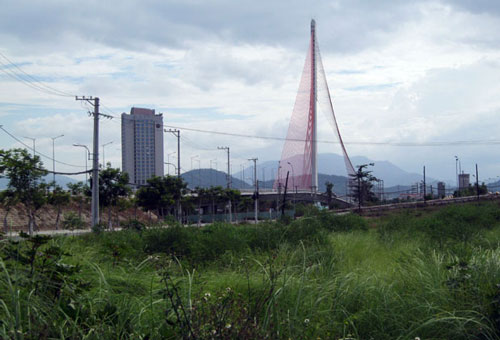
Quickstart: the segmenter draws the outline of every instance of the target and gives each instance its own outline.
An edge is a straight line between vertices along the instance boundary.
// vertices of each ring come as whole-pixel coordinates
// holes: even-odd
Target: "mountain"
[[[347,189],[347,183],[348,179],[344,176],[328,175],[320,173],[318,174],[319,190],[321,192],[326,192],[326,182],[328,181],[334,185],[333,189],[334,193],[338,196],[345,196]],[[262,189],[269,189],[273,188],[274,180],[267,180],[264,182],[259,182],[259,187]],[[288,184],[289,186],[289,190],[293,190],[293,182],[291,179]]]
[[[67,189],[67,184],[70,183],[75,183],[79,181],[66,176],[60,175],[56,175],[55,180],[56,178],[56,183],[64,189]],[[0,178],[0,190],[2,190],[6,189],[9,181],[7,178]],[[51,174],[44,176],[43,181],[47,182],[48,183],[52,182],[53,178]]]
[[[350,159],[354,166],[365,164],[374,163],[373,167],[368,168],[373,171],[373,175],[383,180],[386,187],[401,185],[409,185],[422,181],[422,174],[412,173],[403,170],[389,161],[375,161],[362,156],[355,156]],[[318,174],[334,175],[341,177],[347,177],[343,156],[331,153],[318,154]],[[276,176],[278,165],[278,161],[266,161],[261,163],[257,162],[257,176],[260,181],[266,181],[273,180]],[[253,177],[253,165],[241,171],[235,173],[234,177],[239,178],[246,177],[244,178]],[[427,178],[428,183],[437,181],[432,178]],[[320,186],[325,184],[318,178]],[[290,170],[292,176],[293,171],[284,166],[285,170]]]
[[[189,188],[194,188],[198,186],[200,187],[207,188],[211,186],[219,186],[226,187],[227,183],[227,178],[226,173],[212,169],[194,169],[196,170],[191,170],[180,175],[188,185]],[[253,186],[236,178],[232,175],[232,188],[237,189],[251,189]]]

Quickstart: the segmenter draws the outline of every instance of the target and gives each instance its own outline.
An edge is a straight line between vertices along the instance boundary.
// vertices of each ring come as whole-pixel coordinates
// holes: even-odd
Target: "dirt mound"
[[[27,211],[23,204],[20,203],[10,209],[8,213],[4,207],[0,205],[0,217],[1,229],[4,229],[4,218],[7,213],[7,225],[9,230],[14,231],[28,230],[28,222]],[[112,221],[114,226],[119,226],[120,222],[135,218],[143,222],[157,221],[156,215],[145,212],[138,208],[131,208],[122,210],[115,207],[112,211]],[[35,230],[56,230],[57,207],[50,205],[45,205],[36,212],[35,222],[36,226]],[[83,204],[80,213],[80,205],[76,202],[72,202],[62,208],[59,225],[60,230],[62,227],[61,222],[68,213],[72,212],[76,214],[81,214],[81,219],[90,226],[91,214],[91,209],[90,204]],[[102,223],[107,223],[108,219],[108,208],[100,209],[101,219]]]

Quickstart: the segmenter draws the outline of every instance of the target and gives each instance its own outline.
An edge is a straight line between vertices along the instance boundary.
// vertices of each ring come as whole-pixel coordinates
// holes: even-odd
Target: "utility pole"
[[[425,165],[423,168],[423,193],[424,203],[426,200],[426,178]]]
[[[227,171],[227,187],[228,189],[231,188],[231,183],[230,166],[230,148],[226,146],[227,147],[218,147],[219,150],[226,150],[227,152],[227,162],[228,166]]]
[[[227,172],[227,188],[230,189],[231,189],[231,183],[230,164],[230,148],[227,146],[223,147],[218,147],[219,150],[226,150],[227,152],[227,167],[228,165]],[[229,205],[229,221],[231,224],[232,220],[232,210],[231,201],[230,199],[228,203]]]
[[[282,210],[281,217],[284,217],[285,215],[286,198],[287,192],[288,183],[289,175],[289,171],[287,171],[287,173],[285,185],[284,190],[283,201],[281,209]]]
[[[177,137],[177,159],[178,163],[177,170],[177,175],[180,180],[181,175],[180,174],[181,169],[180,164],[181,157],[180,148],[180,130],[176,129],[170,129],[166,130],[166,129],[163,131],[172,133],[173,135]],[[177,201],[177,205],[178,217],[179,222],[182,222],[182,212],[181,208],[180,199]]]
[[[258,222],[258,200],[259,196],[258,189],[257,168],[256,163],[258,159],[259,158],[252,158],[248,160],[255,162],[254,163],[254,191],[255,189],[254,195],[255,199],[254,200],[254,214],[255,224],[259,223]]]
[[[476,185],[477,199],[479,202],[479,188],[478,173],[478,168],[477,163],[475,164],[476,170]]]
[[[96,226],[99,222],[99,115],[110,119],[113,117],[99,112],[99,98],[90,96],[89,98],[84,96],[80,97],[76,96],[75,100],[85,101],[94,106],[94,112],[89,112],[90,115],[93,115],[94,122],[93,131],[93,157],[92,180],[92,193],[91,214],[92,212],[91,226]]]

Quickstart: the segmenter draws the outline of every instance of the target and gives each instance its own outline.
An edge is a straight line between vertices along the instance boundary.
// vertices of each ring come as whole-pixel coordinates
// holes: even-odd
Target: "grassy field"
[[[337,216],[312,209],[302,218],[291,223],[264,223],[256,226],[217,224],[206,227],[134,228],[128,230],[54,239],[38,237],[17,243],[4,240],[1,245],[0,304],[0,338],[13,339],[361,339],[500,339],[500,207],[496,203],[449,206],[437,211],[423,213],[414,210],[384,217],[367,219],[354,215]]]

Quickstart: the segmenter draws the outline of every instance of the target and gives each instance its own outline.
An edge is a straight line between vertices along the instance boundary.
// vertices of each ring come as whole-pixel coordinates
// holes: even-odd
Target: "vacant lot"
[[[500,339],[500,208],[497,203],[454,206],[416,216],[414,211],[367,220],[355,215],[336,216],[310,209],[303,218],[289,223],[269,223],[237,226],[218,224],[199,229],[193,227],[145,228],[139,223],[130,223],[131,230],[51,239],[39,237],[16,243],[5,241],[1,243],[0,306],[0,338],[35,339],[61,338],[74,339],[159,339],[163,338],[210,339],[348,339]]]

